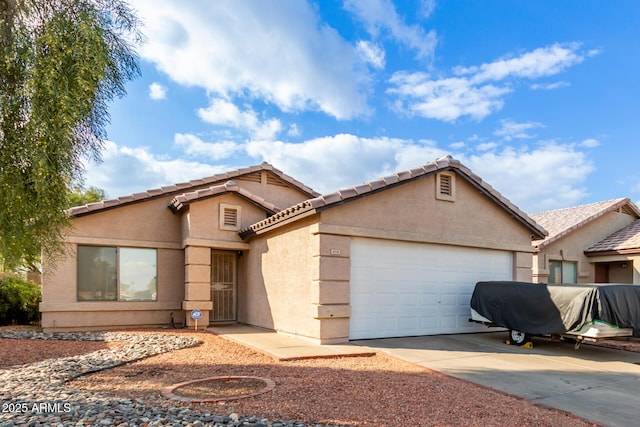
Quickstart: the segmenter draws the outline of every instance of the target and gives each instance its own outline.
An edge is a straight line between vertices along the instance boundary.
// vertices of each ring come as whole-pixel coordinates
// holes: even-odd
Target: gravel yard
[[[102,371],[81,376],[64,385],[83,395],[123,402],[142,402],[149,408],[168,408],[181,413],[222,415],[237,414],[242,417],[251,417],[254,426],[269,420],[293,420],[305,422],[309,425],[324,424],[370,426],[416,426],[421,425],[454,426],[513,426],[515,417],[519,425],[552,426],[583,426],[594,425],[572,415],[534,405],[524,400],[497,392],[379,354],[371,357],[353,357],[277,362],[270,357],[211,334],[182,331],[152,331],[157,335],[169,334],[200,339],[200,345],[164,353]],[[251,398],[214,404],[192,404],[168,400],[160,395],[161,388],[177,383],[216,376],[251,376],[271,379],[277,384],[274,390]],[[62,357],[96,350],[126,348],[120,342],[2,339],[0,345],[1,375],[16,373],[27,367],[5,368],[9,364],[33,363],[37,359]],[[144,425],[120,420],[117,425]],[[0,420],[12,418],[6,414],[0,414]],[[143,335],[151,333],[146,331],[133,334]]]

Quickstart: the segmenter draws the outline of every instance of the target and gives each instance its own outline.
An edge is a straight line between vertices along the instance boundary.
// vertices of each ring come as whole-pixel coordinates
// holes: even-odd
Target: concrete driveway
[[[354,341],[350,343],[362,346],[456,377],[524,398],[537,404],[562,410],[607,426],[623,426],[638,425],[640,421],[640,354],[583,344],[577,351],[572,344],[540,338],[533,338],[534,347],[530,349],[504,344],[507,332],[487,333],[432,336]]]

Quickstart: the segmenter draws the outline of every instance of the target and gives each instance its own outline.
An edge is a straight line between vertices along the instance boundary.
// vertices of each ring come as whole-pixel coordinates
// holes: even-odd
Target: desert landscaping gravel
[[[62,334],[47,334],[26,330],[0,330],[0,425],[57,426],[224,426],[347,426],[509,426],[513,425],[546,426],[591,426],[595,425],[570,414],[534,405],[530,402],[460,380],[380,354],[369,357],[350,357],[279,362],[268,356],[209,333],[173,330]],[[277,384],[273,390],[255,397],[221,403],[195,404],[170,400],[160,394],[161,388],[182,382],[216,376],[251,376],[271,379]]]

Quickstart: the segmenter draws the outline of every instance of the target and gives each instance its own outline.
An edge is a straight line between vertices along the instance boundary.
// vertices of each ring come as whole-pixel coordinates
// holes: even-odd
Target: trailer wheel
[[[529,337],[526,333],[515,330],[511,330],[509,331],[510,343],[513,345],[523,346],[529,339]]]

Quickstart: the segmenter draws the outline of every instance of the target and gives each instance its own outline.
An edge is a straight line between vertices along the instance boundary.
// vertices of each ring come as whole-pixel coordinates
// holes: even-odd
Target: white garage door
[[[476,282],[486,280],[513,280],[512,252],[442,245],[410,243],[373,239],[353,238],[351,246],[351,271],[350,286],[351,304],[350,339],[375,338],[487,331],[486,327],[469,322],[470,312],[470,299]]]

